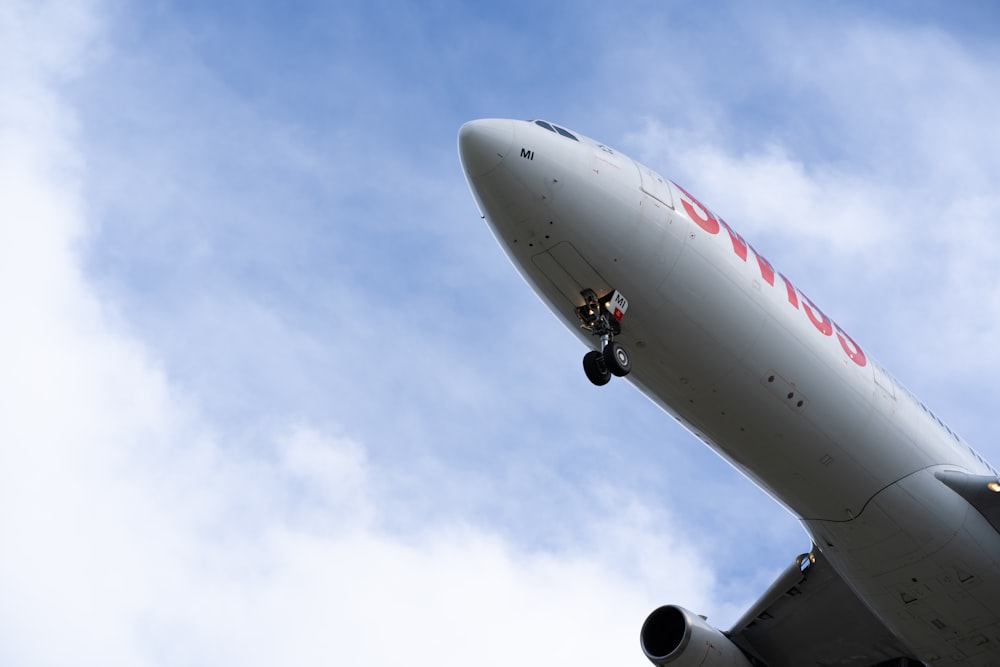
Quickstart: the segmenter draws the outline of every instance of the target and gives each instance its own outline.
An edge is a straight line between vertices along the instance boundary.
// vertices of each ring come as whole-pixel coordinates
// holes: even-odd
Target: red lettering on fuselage
[[[735,255],[745,262],[748,261],[748,250],[752,251],[757,261],[762,279],[772,286],[775,286],[775,271],[772,265],[751,246],[722,219],[714,214],[694,197],[680,186],[674,183],[681,194],[681,203],[686,213],[695,224],[704,231],[716,236],[722,226],[727,232]],[[778,274],[785,283],[788,303],[797,309],[801,308],[816,329],[825,336],[832,336],[836,331],[836,337],[846,355],[860,367],[865,367],[867,363],[866,355],[847,333],[831,320],[810,300],[795,288],[784,275]]]
[[[748,254],[747,249],[748,245],[738,233],[734,232],[730,226],[719,216],[718,220],[721,225],[725,228],[729,235],[733,248],[734,253],[744,261],[747,261]]]
[[[802,293],[802,308],[806,313],[809,319],[819,332],[826,336],[831,336],[833,332],[832,324],[825,314],[821,311]],[[818,319],[816,313],[820,314]]]
[[[860,367],[864,367],[867,362],[866,356],[859,346],[853,340],[850,336],[834,323],[837,333],[838,340],[842,348],[849,358]]]
[[[799,303],[796,290],[787,277],[779,273],[779,275],[785,283],[788,301],[792,305],[797,309],[799,308]]]
[[[764,258],[755,250],[754,251],[757,260],[761,276],[769,285],[774,286],[775,271],[769,261]]]
[[[680,199],[685,210],[691,219],[702,229],[710,234],[718,234],[719,230],[719,223],[715,216],[695,198],[678,185],[674,184],[684,196]]]

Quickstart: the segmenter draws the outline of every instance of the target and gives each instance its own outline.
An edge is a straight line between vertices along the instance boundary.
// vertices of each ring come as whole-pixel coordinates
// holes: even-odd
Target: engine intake
[[[647,658],[659,667],[752,667],[751,662],[735,644],[720,631],[707,624],[702,618],[681,607],[667,605],[654,610],[645,621],[640,634],[641,646]]]

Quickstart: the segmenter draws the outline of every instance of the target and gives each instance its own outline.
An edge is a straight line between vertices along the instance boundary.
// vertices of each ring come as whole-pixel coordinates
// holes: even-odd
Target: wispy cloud
[[[100,24],[69,21],[58,43],[75,47],[36,61],[27,47],[9,55],[38,68],[28,76],[4,77],[4,98],[23,100],[22,108],[4,118],[0,206],[3,212],[0,296],[4,304],[0,437],[0,591],[0,657],[9,664],[273,664],[277,662],[395,664],[403,654],[416,664],[511,663],[525,659],[606,665],[634,646],[636,627],[661,593],[700,607],[713,606],[714,579],[693,548],[670,537],[670,517],[615,489],[591,495],[594,513],[574,526],[571,539],[535,549],[463,512],[441,512],[438,498],[403,525],[393,513],[411,502],[406,492],[422,488],[414,474],[387,464],[393,450],[342,433],[392,437],[406,461],[407,430],[422,448],[442,432],[413,406],[437,404],[488,414],[479,404],[509,400],[460,364],[430,399],[420,397],[448,354],[417,331],[413,347],[395,347],[381,330],[398,331],[406,324],[388,319],[393,303],[372,304],[373,323],[360,326],[353,346],[376,346],[371,376],[360,385],[368,398],[352,397],[353,383],[331,378],[328,395],[373,419],[404,420],[403,427],[363,430],[342,409],[323,424],[309,423],[319,410],[273,409],[266,393],[238,395],[240,415],[259,402],[270,419],[236,425],[201,400],[200,392],[238,388],[248,375],[235,366],[202,368],[205,374],[230,373],[192,391],[189,367],[176,382],[177,367],[140,339],[115,287],[89,254],[98,224],[81,194],[91,189],[75,115],[62,86]],[[249,340],[296,349],[291,359],[357,363],[365,349],[316,352],[315,331],[295,332],[295,309],[283,313],[266,300],[241,296],[232,309],[177,325],[168,337],[210,324],[235,346],[242,363],[274,366],[266,348],[239,347],[241,328],[253,327]],[[36,22],[19,18],[8,25],[30,44],[62,17],[55,8]],[[425,381],[400,386],[380,364]],[[420,315],[403,290],[397,308],[408,317]],[[160,282],[137,290],[144,298],[163,299]],[[341,301],[361,310],[370,294],[359,300],[346,290]],[[207,302],[234,294],[213,284]],[[155,163],[149,174],[182,176]],[[281,376],[273,366],[259,376],[262,382]],[[442,335],[457,336],[442,312]],[[98,288],[82,265],[103,276]],[[519,403],[504,410],[518,420]],[[553,639],[585,636],[587,643]],[[171,252],[170,244],[148,252]]]
[[[989,425],[973,412],[996,396],[974,367],[991,364],[996,317],[993,177],[998,146],[989,115],[996,68],[989,52],[936,31],[841,15],[828,26],[801,17],[741,16],[732,26],[693,9],[650,13],[638,28],[629,13],[573,12],[477,14],[303,7],[300,13],[249,7],[245,16],[202,7],[18,3],[0,9],[0,341],[0,661],[15,664],[117,664],[330,662],[466,664],[642,662],[634,641],[644,614],[662,602],[680,602],[724,625],[735,618],[786,561],[809,545],[791,517],[622,382],[597,392],[581,378],[578,344],[528,291],[491,240],[463,183],[454,148],[457,125],[475,115],[565,115],[589,124],[575,128],[620,146],[697,192],[885,360],[905,361],[904,379],[942,385],[936,396],[985,434]],[[792,34],[828,49],[781,48]],[[611,409],[623,417],[614,428],[598,417]]]

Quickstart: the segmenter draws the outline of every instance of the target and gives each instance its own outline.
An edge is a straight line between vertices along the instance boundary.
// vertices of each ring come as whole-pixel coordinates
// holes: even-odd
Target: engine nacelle
[[[680,607],[669,605],[658,608],[652,612],[643,624],[640,637],[642,648],[647,658],[655,665],[663,667],[752,667],[751,662],[736,645],[720,631],[707,624],[702,618]]]

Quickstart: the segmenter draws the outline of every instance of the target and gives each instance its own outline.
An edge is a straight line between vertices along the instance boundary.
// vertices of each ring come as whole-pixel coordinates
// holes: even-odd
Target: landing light
[[[808,568],[816,562],[816,556],[811,552],[807,554],[803,554],[798,557],[797,563],[800,571],[805,573]]]
[[[996,481],[993,481],[987,484],[987,488],[991,491],[995,493],[1000,493],[1000,482]]]

